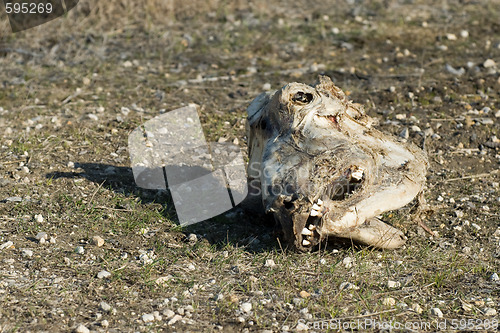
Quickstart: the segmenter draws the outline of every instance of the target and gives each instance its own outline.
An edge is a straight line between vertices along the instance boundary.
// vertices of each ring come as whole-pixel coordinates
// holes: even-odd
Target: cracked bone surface
[[[249,193],[245,206],[272,214],[281,225],[285,239],[300,250],[308,250],[327,238],[337,237],[380,248],[396,248],[404,244],[406,239],[401,231],[381,221],[377,216],[387,211],[398,209],[413,200],[423,189],[428,162],[425,153],[415,145],[403,142],[397,137],[383,133],[372,127],[373,119],[366,115],[361,105],[350,102],[343,91],[334,85],[328,76],[320,76],[319,83],[313,86],[292,82],[276,92],[260,94],[249,106],[247,123],[249,155],[248,174]]]

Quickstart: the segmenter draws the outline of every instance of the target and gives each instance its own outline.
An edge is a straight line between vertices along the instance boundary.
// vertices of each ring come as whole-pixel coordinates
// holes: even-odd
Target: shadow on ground
[[[186,236],[193,233],[209,241],[210,244],[218,248],[223,248],[230,244],[236,244],[246,247],[249,252],[260,252],[285,247],[276,240],[279,235],[273,219],[268,216],[257,215],[243,210],[238,204],[237,206],[223,214],[202,222],[182,227],[178,229]],[[60,178],[75,179],[86,179],[114,192],[129,197],[139,198],[142,204],[156,203],[162,205],[162,215],[179,225],[172,198],[169,190],[150,190],[141,188],[136,185],[131,167],[120,167],[107,164],[95,163],[75,163],[75,168],[83,171],[63,172],[53,172],[46,174],[46,178],[55,180]],[[114,207],[120,209],[128,207],[121,207]]]

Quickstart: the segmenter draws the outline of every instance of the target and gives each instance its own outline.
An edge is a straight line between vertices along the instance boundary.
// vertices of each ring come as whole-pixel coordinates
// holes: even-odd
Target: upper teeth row
[[[322,212],[323,210],[322,205],[323,207],[323,201],[319,198],[316,203],[313,204],[311,209],[310,216],[316,217],[320,217],[321,218],[323,214]],[[313,236],[313,232],[316,228],[317,227],[313,224],[308,225],[310,226],[304,228],[301,233],[301,235],[305,237],[312,236]],[[304,239],[303,238],[302,243],[303,246],[307,246],[311,244],[310,240]]]
[[[318,199],[317,203],[313,204],[310,214],[310,216],[316,217],[314,216],[321,217],[322,217],[322,209],[323,201],[320,199]]]

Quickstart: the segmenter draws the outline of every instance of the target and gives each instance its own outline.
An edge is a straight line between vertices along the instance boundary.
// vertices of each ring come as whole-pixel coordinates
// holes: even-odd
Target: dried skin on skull
[[[297,83],[288,84],[279,91],[258,96],[248,109],[249,162],[248,173],[250,188],[249,199],[268,213],[272,213],[281,225],[286,239],[300,249],[309,249],[328,237],[350,238],[358,242],[382,248],[393,248],[403,245],[405,238],[402,232],[375,218],[382,213],[399,208],[410,202],[423,189],[427,164],[425,153],[414,145],[404,143],[371,127],[373,120],[365,114],[362,107],[349,101],[343,92],[326,77],[320,77],[320,82],[314,86]]]

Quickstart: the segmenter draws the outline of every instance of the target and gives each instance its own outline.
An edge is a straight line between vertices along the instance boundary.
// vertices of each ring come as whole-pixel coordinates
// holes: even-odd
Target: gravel
[[[100,309],[106,312],[112,311],[111,310],[112,308],[107,302],[103,301],[102,301],[99,306]]]
[[[109,272],[105,270],[101,270],[103,271],[98,272],[97,277],[100,279],[102,279],[110,277],[112,274]]]
[[[240,306],[241,311],[242,311],[246,313],[250,312],[252,309],[252,304],[248,302],[244,302],[246,303],[242,303]]]
[[[423,313],[423,310],[421,306],[417,303],[413,303],[411,307],[411,308],[415,313],[419,314]]]
[[[382,300],[382,304],[388,306],[394,306],[396,304],[396,300],[394,298],[390,297],[386,297]]]
[[[496,316],[497,312],[496,309],[492,308],[486,308],[481,311],[483,312],[485,316]]]
[[[176,323],[181,320],[182,320],[183,317],[181,315],[176,314],[173,318],[171,318],[167,324],[170,326],[174,325]]]
[[[435,317],[441,318],[443,317],[443,313],[442,312],[439,308],[435,307],[430,309],[430,314],[433,316],[437,316]]]
[[[167,309],[163,311],[163,315],[166,319],[170,319],[174,317],[175,316],[175,312],[169,309]]]
[[[270,267],[271,268],[276,267],[276,265],[273,259],[266,259],[264,266],[266,267]]]
[[[0,250],[8,249],[9,248],[13,246],[15,244],[12,241],[8,241],[0,245]]]
[[[77,246],[74,251],[77,254],[84,254],[85,250],[83,246]]]
[[[97,235],[95,236],[93,236],[92,239],[91,243],[96,246],[98,247],[102,247],[104,245],[105,241],[103,238]]]
[[[393,289],[401,287],[401,283],[397,281],[395,281],[389,280],[387,283],[387,287],[391,289]]]
[[[144,323],[149,323],[155,321],[155,318],[153,314],[151,313],[146,313],[148,314],[143,314],[141,318]]]
[[[339,287],[339,290],[359,290],[360,288],[354,284],[349,282],[342,282]]]
[[[23,257],[25,257],[29,258],[33,256],[33,251],[29,249],[22,249],[21,252]]]

